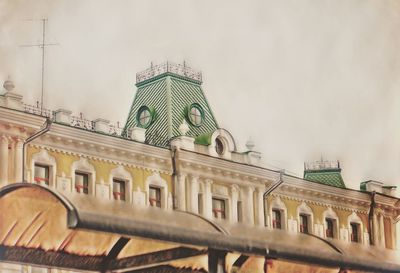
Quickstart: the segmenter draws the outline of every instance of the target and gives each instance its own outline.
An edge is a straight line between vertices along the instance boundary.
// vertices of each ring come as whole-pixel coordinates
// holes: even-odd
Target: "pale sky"
[[[254,140],[258,151],[262,152],[265,166],[286,169],[288,173],[302,176],[304,161],[316,161],[322,157],[332,160],[340,160],[346,185],[357,190],[361,181],[373,179],[400,187],[400,1],[353,0],[339,1],[320,0],[266,1],[203,1],[55,0],[0,0],[0,80],[4,81],[11,74],[16,86],[16,91],[24,95],[24,102],[33,103],[40,98],[40,77],[41,53],[39,48],[25,48],[18,45],[39,43],[41,39],[41,22],[26,20],[48,18],[47,42],[60,45],[48,47],[46,54],[45,107],[55,110],[61,108],[72,110],[77,115],[81,112],[90,119],[103,118],[124,123],[135,93],[135,74],[153,63],[186,61],[188,65],[203,72],[203,88],[220,126],[230,131],[241,150],[250,135]]]

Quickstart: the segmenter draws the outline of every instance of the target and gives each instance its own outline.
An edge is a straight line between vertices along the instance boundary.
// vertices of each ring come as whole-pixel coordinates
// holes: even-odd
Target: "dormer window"
[[[146,106],[143,106],[139,108],[137,115],[137,122],[139,127],[144,128],[148,128],[148,127],[151,123],[153,119],[153,113],[150,108]]]
[[[219,138],[221,137],[217,137],[215,140],[215,148],[218,155],[222,155],[224,152],[224,145],[221,139]]]
[[[204,112],[202,108],[199,104],[195,103],[191,105],[188,112],[188,118],[190,123],[195,126],[199,126],[203,123],[204,117]]]

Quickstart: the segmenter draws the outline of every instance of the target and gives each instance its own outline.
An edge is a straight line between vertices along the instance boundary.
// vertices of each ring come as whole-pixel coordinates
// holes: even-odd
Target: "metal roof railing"
[[[166,62],[161,64],[155,65],[151,64],[150,68],[136,74],[136,83],[139,83],[168,72],[187,78],[200,82],[202,82],[202,73],[191,68],[187,66],[185,62],[182,64],[177,64],[169,62]]]

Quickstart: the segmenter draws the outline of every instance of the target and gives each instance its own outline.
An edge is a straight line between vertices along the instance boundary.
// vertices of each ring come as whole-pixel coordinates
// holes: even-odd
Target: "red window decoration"
[[[281,211],[276,209],[273,209],[272,212],[272,225],[274,229],[280,229],[282,228],[281,221],[282,223],[281,218]]]
[[[149,202],[150,206],[157,207],[161,208],[161,189],[159,188],[150,186],[149,191]]]
[[[304,214],[300,214],[300,232],[305,233],[309,233],[308,222],[308,216]]]
[[[212,211],[215,218],[221,219],[225,219],[226,217],[225,204],[225,200],[214,198],[212,200]]]
[[[113,179],[113,196],[115,200],[119,200],[124,201],[126,200],[125,187],[125,181],[116,179]]]
[[[44,184],[49,185],[49,166],[42,165],[38,164],[35,164],[34,169],[34,181],[39,184]]]
[[[355,223],[350,223],[351,229],[351,242],[357,242],[361,241],[359,239],[359,224]]]
[[[82,193],[87,194],[89,193],[88,184],[89,179],[89,175],[85,173],[81,173],[77,172],[75,174],[75,188],[78,193]]]
[[[326,223],[326,237],[329,238],[334,238],[334,219],[327,218],[325,219]]]

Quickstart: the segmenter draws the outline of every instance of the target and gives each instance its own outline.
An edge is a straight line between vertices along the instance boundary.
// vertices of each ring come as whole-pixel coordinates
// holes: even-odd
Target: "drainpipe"
[[[283,179],[283,171],[281,170],[280,172],[278,181],[274,183],[271,187],[264,192],[263,197],[263,203],[264,221],[264,226],[268,225],[267,224],[267,217],[265,217],[266,213],[265,198],[278,187],[284,182]]]
[[[173,209],[177,208],[176,207],[176,193],[175,195],[176,189],[175,190],[177,175],[176,157],[177,148],[174,146],[172,146],[171,148],[171,152],[172,170],[172,178],[173,184],[172,182],[173,187],[173,191],[174,195],[173,200]]]
[[[369,235],[370,243],[371,245],[375,245],[375,241],[374,234],[375,230],[374,229],[373,218],[374,214],[375,202],[375,198],[376,192],[374,191],[370,193],[371,199],[371,201],[369,213],[369,222],[368,220],[369,228]]]
[[[45,125],[45,127],[29,137],[24,141],[22,149],[23,154],[22,171],[22,178],[23,182],[27,182],[25,179],[25,163],[26,157],[25,150],[26,144],[27,144],[44,134],[49,131],[52,123],[52,121],[50,118],[46,118]]]

